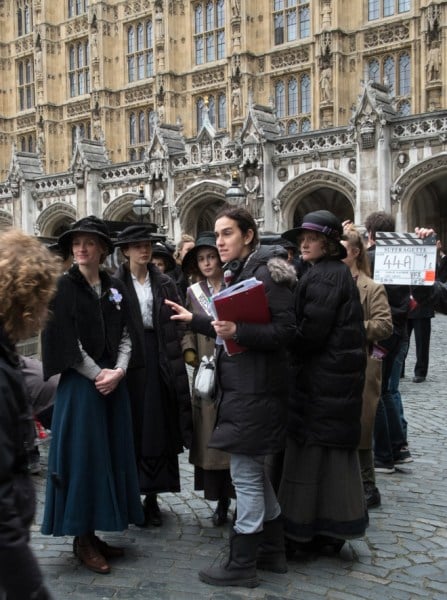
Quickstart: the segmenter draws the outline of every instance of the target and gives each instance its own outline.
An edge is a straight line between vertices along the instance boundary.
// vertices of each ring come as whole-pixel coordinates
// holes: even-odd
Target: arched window
[[[218,127],[224,130],[227,126],[227,116],[226,95],[224,94],[220,94],[218,98]]]
[[[143,49],[144,45],[144,35],[143,24],[139,23],[137,27],[137,51],[139,51]]]
[[[89,63],[89,44],[86,40],[69,46],[68,53],[68,57],[69,69],[68,73],[70,96],[72,97],[85,94],[90,92]]]
[[[128,82],[132,82],[146,78],[153,77],[154,73],[153,48],[153,24],[151,19],[144,22],[139,22],[129,26],[127,32],[127,58]]]
[[[297,82],[295,78],[291,78],[288,83],[288,114],[293,115],[298,113],[298,89]]]
[[[300,82],[301,102],[301,108],[300,113],[311,113],[311,84],[310,77],[307,73],[301,76]]]
[[[195,63],[198,65],[224,58],[225,58],[225,33],[224,29],[225,23],[225,4],[224,0],[209,0],[206,2],[201,2],[196,5],[194,12],[194,35]]]
[[[310,23],[310,0],[273,0],[273,14],[272,12],[274,35],[274,44],[276,45],[294,41],[298,39],[304,39],[310,37],[311,32]]]
[[[374,59],[369,61],[368,66],[368,76],[369,80],[375,82],[379,82],[380,78],[380,68],[378,60]]]
[[[402,100],[398,105],[398,115],[401,116],[409,116],[411,113],[411,104],[409,100]]]
[[[400,54],[399,61],[399,95],[406,95],[410,94],[411,88],[411,68],[410,57],[408,53]]]
[[[388,56],[384,62],[384,82],[390,86],[390,91],[393,92],[395,91],[395,62],[394,57]]]
[[[291,135],[298,133],[298,126],[296,121],[294,120],[288,122],[287,131],[288,134]]]
[[[134,113],[129,114],[129,141],[130,145],[135,145],[137,141],[136,136],[136,118]]]
[[[212,95],[208,97],[208,103],[209,119],[210,123],[214,126],[216,126],[216,116],[215,103],[215,99]]]
[[[407,12],[411,9],[411,0],[368,0],[368,20],[374,20],[392,16],[396,14]]]
[[[128,53],[133,53],[135,50],[135,37],[133,25],[128,28],[128,37],[127,35],[128,42],[127,47],[128,45]]]
[[[200,4],[196,6],[194,14],[195,16],[195,34],[198,34],[203,32],[203,11],[202,4],[201,6]]]
[[[199,98],[196,103],[196,111],[197,131],[199,131],[200,130],[203,124],[204,118],[204,102],[203,98]]]
[[[17,78],[18,100],[18,109],[21,111],[34,108],[34,76],[33,63],[31,58],[27,58],[17,62]]]
[[[275,85],[275,103],[277,118],[281,118],[285,116],[285,98],[284,83],[281,81]]]
[[[30,0],[17,0],[17,10],[16,14],[17,18],[17,36],[19,37],[31,33],[33,28],[32,15],[32,10],[30,4]]]
[[[142,110],[141,112],[140,110],[139,117],[138,142],[143,143],[146,141],[146,131],[145,118],[145,114]]]
[[[303,118],[300,123],[300,128],[302,133],[305,133],[310,131],[311,129],[311,122],[309,118]]]

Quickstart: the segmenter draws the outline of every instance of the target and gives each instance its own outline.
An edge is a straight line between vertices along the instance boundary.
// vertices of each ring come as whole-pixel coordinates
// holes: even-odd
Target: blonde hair
[[[365,245],[362,236],[354,226],[350,226],[349,228],[345,228],[344,232],[344,236],[350,247],[358,249],[358,254],[356,258],[356,265],[359,270],[365,274],[370,277],[371,275],[370,262],[368,258]]]
[[[57,278],[61,271],[61,259],[55,256],[36,238],[28,235],[17,229],[7,229],[0,233],[0,323],[9,339],[14,343],[36,333],[42,328],[47,312],[47,306],[55,291]]]

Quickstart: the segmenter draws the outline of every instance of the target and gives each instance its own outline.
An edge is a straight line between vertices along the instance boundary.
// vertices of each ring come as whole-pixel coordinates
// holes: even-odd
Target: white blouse
[[[140,283],[136,277],[131,273],[133,284],[139,303],[144,327],[153,329],[153,295],[150,280],[149,273],[146,274],[145,282]]]

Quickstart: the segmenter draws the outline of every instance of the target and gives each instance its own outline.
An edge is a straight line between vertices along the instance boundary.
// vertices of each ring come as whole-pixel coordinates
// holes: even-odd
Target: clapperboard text
[[[376,246],[374,272],[374,280],[380,283],[391,285],[432,285],[435,279],[436,255],[436,235],[422,240],[412,233],[377,232],[376,237]]]

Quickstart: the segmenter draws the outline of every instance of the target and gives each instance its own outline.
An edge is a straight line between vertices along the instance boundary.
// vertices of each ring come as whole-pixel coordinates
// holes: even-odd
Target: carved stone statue
[[[233,83],[233,87],[232,91],[231,98],[232,113],[234,118],[241,117],[242,112],[241,93],[241,88],[238,82]]]
[[[257,176],[253,167],[248,167],[246,176],[244,184],[244,189],[246,193],[246,200],[247,208],[254,218],[259,218],[258,194],[260,186],[260,181],[258,176]]]
[[[162,226],[164,225],[164,211],[163,209],[165,197],[165,193],[163,188],[163,184],[162,180],[155,179],[153,184],[152,201],[153,212],[154,218],[154,222]]]
[[[332,68],[328,65],[323,68],[321,72],[320,79],[321,100],[324,102],[331,101],[332,99]]]
[[[430,48],[427,55],[426,69],[427,71],[427,77],[429,81],[434,81],[440,79],[440,69],[442,61],[442,55],[440,46],[440,42],[434,42]]]
[[[240,0],[232,0],[231,4],[232,12],[233,17],[240,17],[240,11],[241,5]]]

